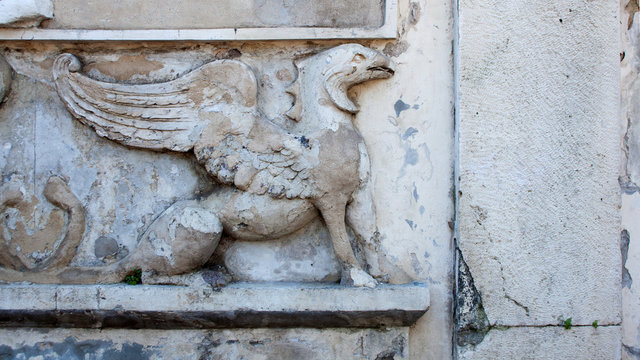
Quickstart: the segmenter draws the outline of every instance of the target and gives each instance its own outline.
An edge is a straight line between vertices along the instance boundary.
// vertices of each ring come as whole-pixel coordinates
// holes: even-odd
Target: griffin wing
[[[139,85],[108,83],[92,79],[79,73],[82,63],[72,54],[62,54],[54,62],[54,79],[59,94],[69,111],[81,122],[95,129],[97,134],[128,146],[156,150],[189,151],[199,139],[209,120],[200,118],[200,112],[203,108],[226,104],[252,108],[256,106],[257,86],[254,74],[246,64],[232,60],[213,61],[179,78],[169,82]]]
[[[292,135],[270,121],[256,115],[252,117],[236,113],[223,115],[217,122],[240,123],[232,118],[237,116],[245,119],[252,119],[250,126],[244,127],[238,131],[227,131],[207,134],[203,136],[212,141],[202,144],[197,144],[194,151],[199,161],[217,181],[258,195],[267,194],[275,198],[309,198],[317,195],[311,176],[312,169],[318,164],[318,146],[305,138]]]

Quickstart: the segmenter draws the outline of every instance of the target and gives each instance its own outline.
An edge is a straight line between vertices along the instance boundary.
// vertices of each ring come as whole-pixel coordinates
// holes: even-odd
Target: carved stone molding
[[[383,327],[410,326],[429,309],[429,289],[426,284],[380,285],[376,289],[358,288],[348,288],[335,285],[310,285],[278,283],[257,284],[253,283],[236,283],[221,289],[214,289],[210,287],[187,287],[107,285],[89,286],[3,285],[0,292],[0,327],[52,327],[177,329],[182,328],[227,328],[304,327],[320,328],[329,327]],[[18,303],[14,299],[24,299]]]

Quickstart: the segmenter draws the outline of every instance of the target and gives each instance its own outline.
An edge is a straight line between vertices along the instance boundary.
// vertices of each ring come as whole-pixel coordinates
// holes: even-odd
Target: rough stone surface
[[[54,4],[53,6],[52,0],[2,0],[0,3],[0,27],[26,27],[39,25],[42,20],[50,18],[53,16]]]
[[[151,360],[170,359],[181,360],[202,359],[219,360],[236,359],[257,360],[272,359],[295,360],[354,359],[368,360],[373,359],[381,360],[386,359],[403,360],[408,359],[408,328],[348,330],[329,329],[325,330],[303,329],[212,330],[205,331],[187,330],[174,331],[148,330],[131,331],[121,330],[56,329],[16,330],[0,330],[0,358],[86,360],[111,359],[130,359]]]
[[[620,326],[599,327],[595,329],[589,325],[582,327],[574,327],[568,330],[561,327],[526,327],[503,329],[493,329],[486,336],[483,342],[475,346],[461,347],[457,348],[457,355],[459,360],[483,359],[537,359],[544,360],[579,359],[620,359],[621,355],[620,342]]]
[[[462,0],[459,5],[459,86],[458,243],[481,296],[490,323],[509,326],[558,324],[560,320],[571,317],[574,324],[590,325],[596,319],[602,325],[620,323],[620,265],[619,190],[617,179],[620,149],[618,114],[619,103],[618,2],[613,0],[589,2],[571,0],[526,2]]]
[[[143,0],[117,0],[106,3],[102,1],[89,2],[82,0],[52,0],[55,7],[55,17],[47,27],[52,28],[95,29],[169,29],[269,27],[285,26],[294,27],[352,27],[369,28],[382,26],[384,11],[384,1],[378,0],[364,2],[355,0],[338,1],[324,0],[285,1],[263,0],[244,0],[228,2],[222,1],[194,0],[179,2],[168,0],[158,0],[151,2]]]
[[[319,218],[306,227],[293,234],[272,242],[233,241],[224,253],[224,264],[233,274],[236,279],[243,281],[323,281],[334,282],[340,280],[340,266],[333,253],[328,233]]]

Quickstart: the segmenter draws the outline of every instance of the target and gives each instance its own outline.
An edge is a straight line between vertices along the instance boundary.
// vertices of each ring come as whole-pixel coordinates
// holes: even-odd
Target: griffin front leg
[[[342,267],[341,284],[363,287],[364,286],[372,288],[377,287],[377,281],[364,271],[355,256],[346,231],[345,219],[346,199],[339,198],[330,200],[324,199],[317,202],[316,205],[321,213],[330,234],[334,251]]]

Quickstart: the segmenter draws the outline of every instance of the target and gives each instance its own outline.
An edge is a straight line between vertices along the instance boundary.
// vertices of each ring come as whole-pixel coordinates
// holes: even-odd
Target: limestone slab
[[[458,242],[482,298],[489,322],[503,325],[554,325],[571,316],[575,324],[590,324],[596,319],[602,324],[618,324],[620,320],[620,232],[618,175],[620,140],[618,117],[619,95],[619,64],[617,19],[618,3],[612,0],[587,3],[573,0],[532,2],[502,1],[480,2],[465,0],[460,2],[459,87]]]
[[[384,0],[363,1],[359,0],[345,0],[338,2],[327,0],[280,1],[266,0],[240,0],[230,1],[192,0],[180,2],[169,0],[157,0],[153,1],[141,0],[116,0],[107,2],[78,0],[54,0],[55,16],[47,28],[95,29],[150,29],[229,28],[289,26],[314,27],[379,27],[384,21]]]
[[[215,12],[223,15],[211,21],[211,15],[196,5],[182,5],[183,10],[177,12],[182,18],[173,16],[176,12],[176,3],[167,1],[156,2],[160,6],[150,14],[144,12],[148,5],[141,1],[142,5],[133,10],[129,6],[135,7],[130,1],[121,6],[114,6],[111,2],[107,10],[101,12],[98,20],[93,15],[86,16],[74,5],[79,1],[71,0],[58,0],[56,4],[56,13],[62,23],[56,23],[56,17],[49,26],[53,28],[17,29],[0,29],[0,40],[85,40],[89,41],[160,40],[277,40],[300,39],[356,39],[393,38],[397,36],[398,0],[387,0],[382,3],[377,1],[371,2],[367,12],[356,3],[336,2],[311,2],[311,9],[302,5],[293,7],[270,1],[255,1],[229,2],[226,10]],[[253,7],[265,7],[276,13],[270,15],[264,11],[252,12]],[[111,13],[111,21],[101,18],[104,13]],[[242,15],[228,16],[234,9]],[[63,15],[58,14],[58,8],[67,10]],[[101,5],[97,2],[94,8],[89,10],[99,10]],[[358,7],[356,12],[348,8]]]
[[[235,283],[221,289],[206,287],[185,287],[150,285],[53,286],[43,285],[1,285],[0,290],[0,327],[40,327],[135,328],[159,329],[188,328],[315,327],[356,327],[409,326],[429,309],[429,290],[426,285],[417,283],[406,285],[381,285],[374,289],[357,288],[334,285],[313,285],[294,283]]]
[[[547,360],[566,359],[620,359],[620,326],[615,326],[594,328],[590,326],[585,327],[574,327],[568,330],[561,327],[531,327],[511,328],[504,330],[495,329],[490,331],[482,342],[477,345],[457,349],[458,360],[483,359],[543,359]]]

